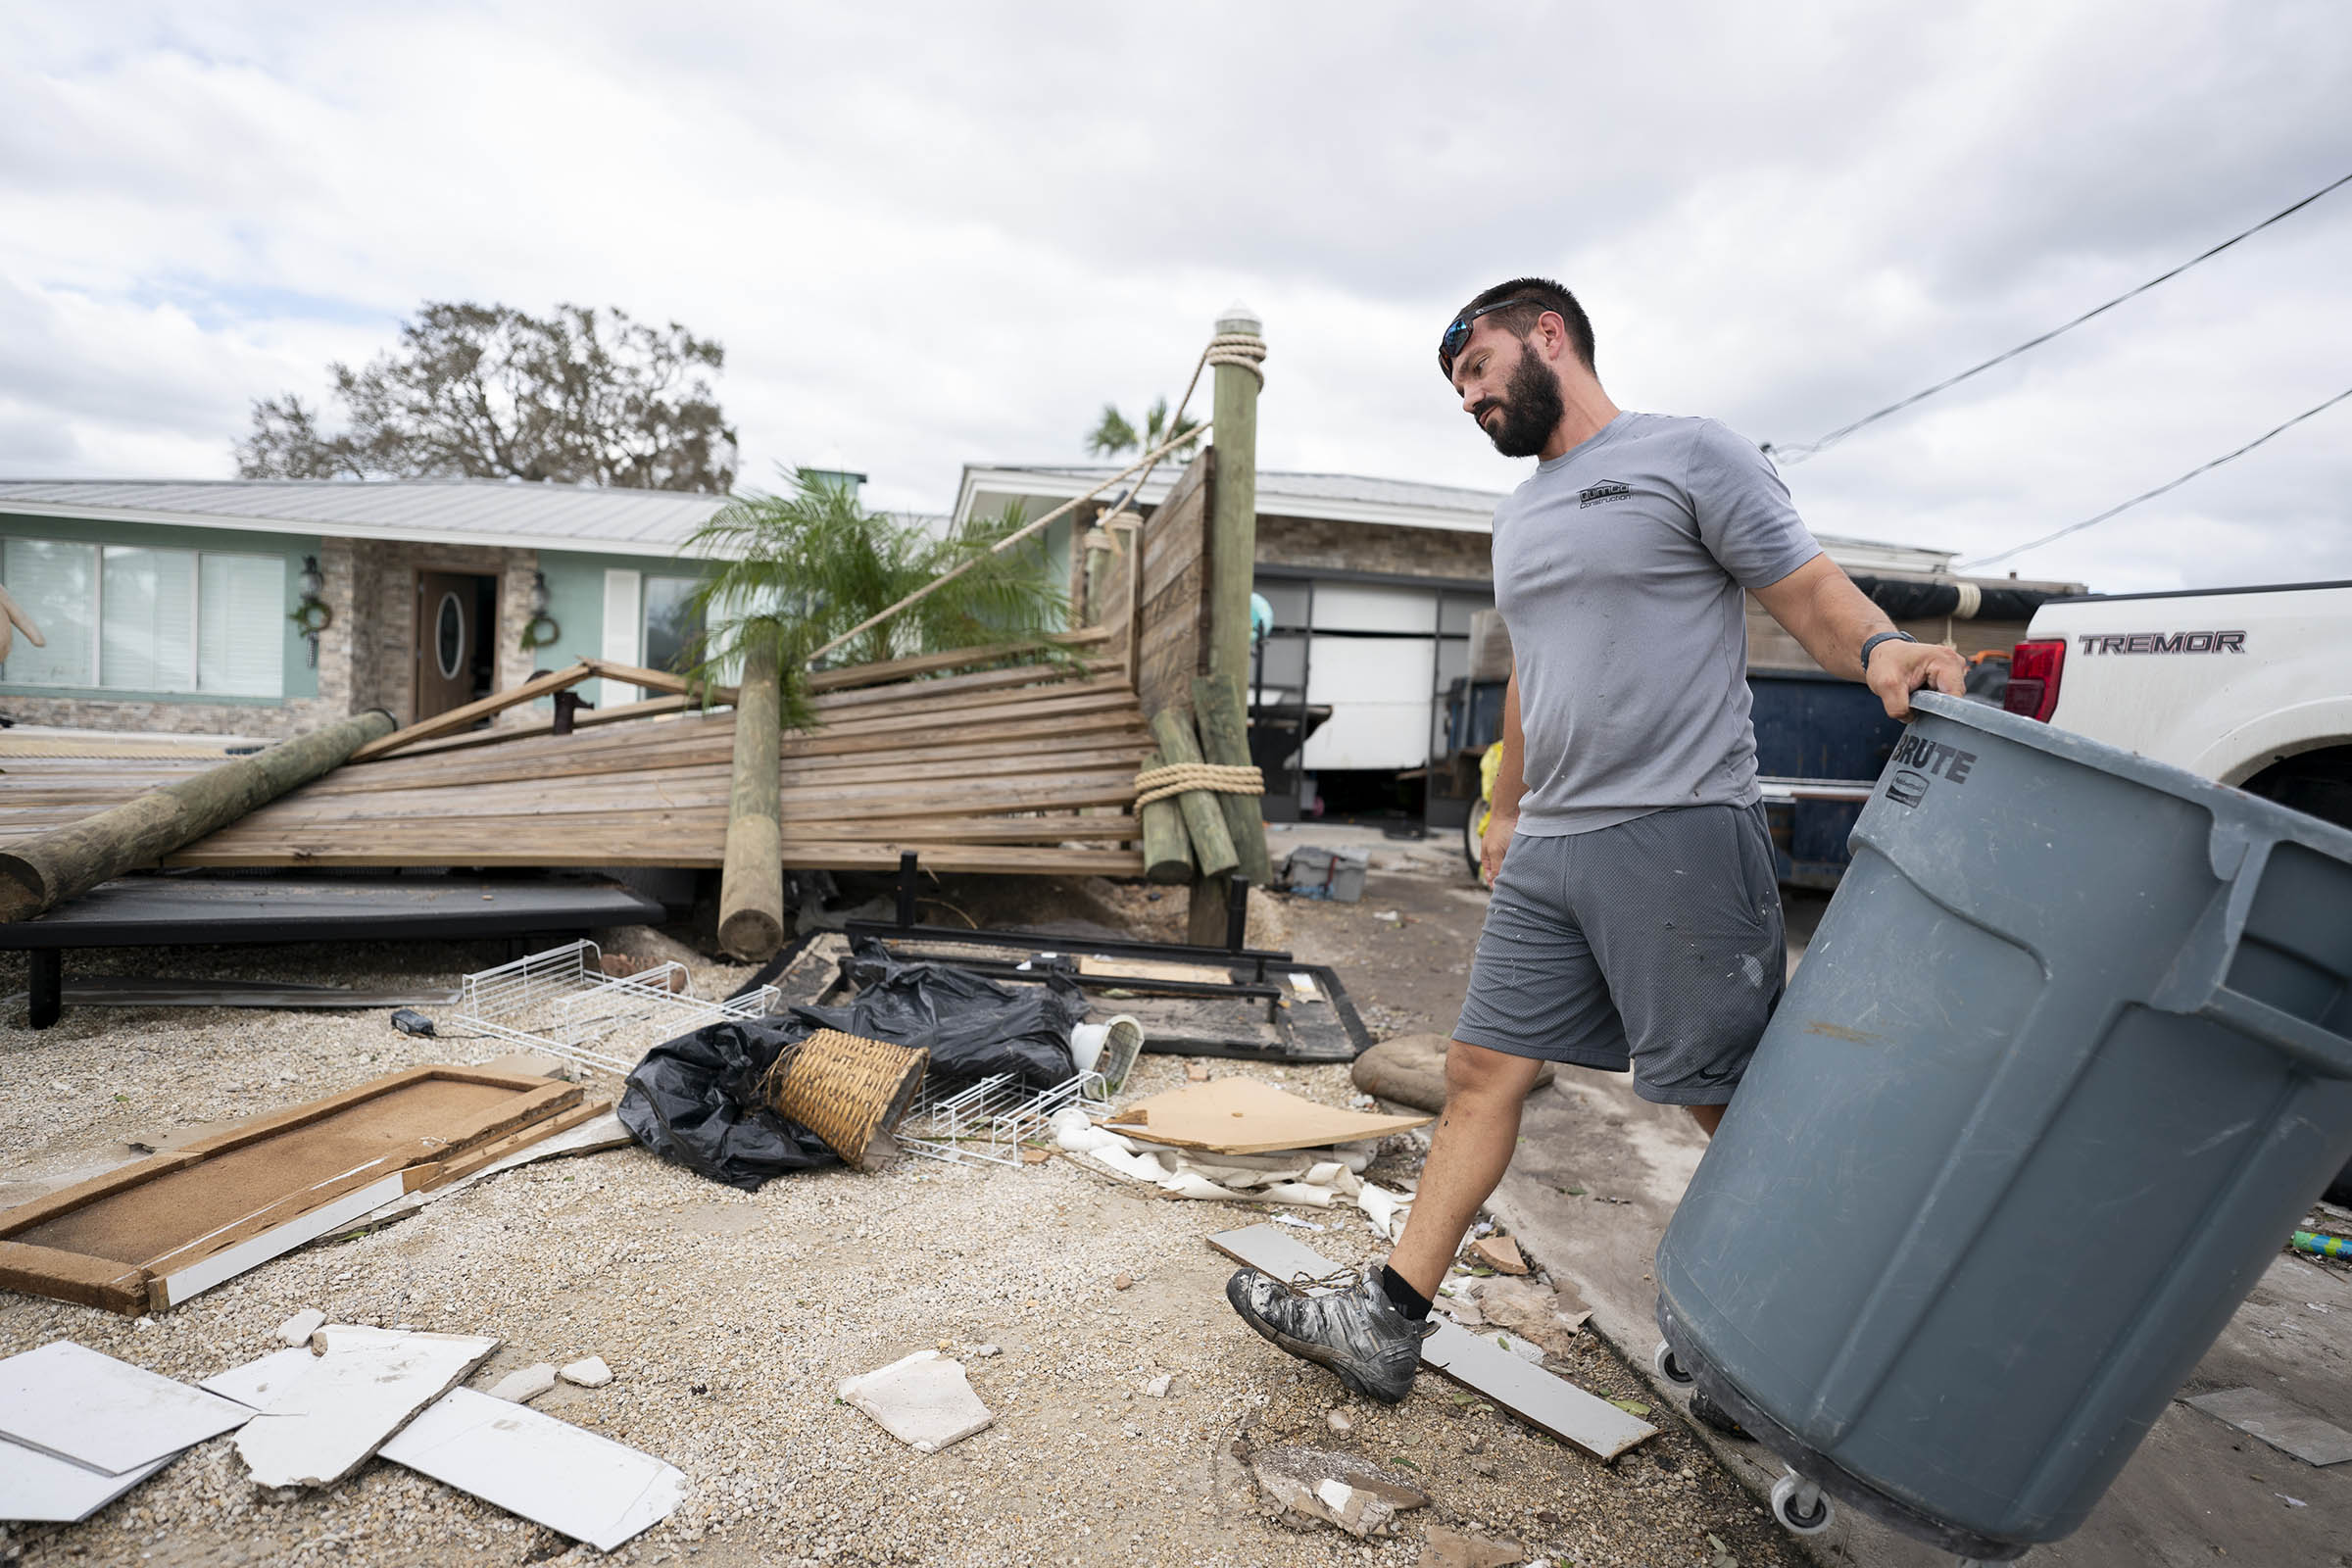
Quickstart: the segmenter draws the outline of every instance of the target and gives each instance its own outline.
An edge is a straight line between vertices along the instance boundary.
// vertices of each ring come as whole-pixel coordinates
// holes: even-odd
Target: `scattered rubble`
[[[1443,1526],[1433,1525],[1425,1533],[1423,1550],[1415,1568],[1503,1568],[1526,1561],[1525,1548],[1516,1541],[1500,1538],[1491,1539],[1461,1533]]]
[[[559,1375],[564,1381],[580,1387],[593,1389],[605,1387],[613,1381],[614,1374],[601,1356],[589,1356],[566,1364],[559,1369]]]
[[[489,1397],[515,1403],[527,1403],[552,1389],[559,1379],[555,1365],[543,1362],[530,1365],[508,1374],[486,1392]]]
[[[1318,1519],[1360,1539],[1390,1534],[1396,1514],[1428,1504],[1428,1494],[1399,1476],[1350,1454],[1301,1446],[1281,1446],[1251,1455],[1251,1472],[1260,1488],[1283,1511],[1285,1522],[1301,1524]]]
[[[1467,1250],[1478,1262],[1502,1274],[1523,1277],[1530,1270],[1515,1241],[1508,1236],[1491,1235],[1472,1242]]]
[[[309,1347],[312,1335],[328,1321],[324,1312],[314,1308],[297,1313],[280,1325],[276,1336],[288,1347]]]

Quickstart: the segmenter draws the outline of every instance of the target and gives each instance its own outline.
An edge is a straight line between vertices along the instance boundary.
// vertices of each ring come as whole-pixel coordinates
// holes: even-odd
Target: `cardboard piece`
[[[381,1448],[381,1456],[604,1551],[612,1550],[667,1516],[683,1498],[687,1480],[681,1471],[649,1455],[542,1413],[466,1389],[455,1389],[418,1416]]]
[[[1225,1077],[1201,1084],[1191,1084],[1148,1098],[1110,1116],[1102,1125],[1134,1140],[1212,1152],[1254,1153],[1312,1148],[1376,1139],[1423,1126],[1436,1119],[1428,1115],[1377,1115],[1323,1105],[1250,1077]]]
[[[270,1258],[414,1187],[477,1148],[579,1104],[578,1086],[466,1067],[427,1066],[389,1075],[350,1091],[257,1119],[73,1186],[0,1214],[0,1287],[132,1314],[161,1308]],[[342,1210],[333,1222],[318,1218],[331,1204]]]
[[[1422,1344],[1422,1363],[1524,1420],[1606,1463],[1654,1435],[1658,1429],[1452,1322],[1445,1320]],[[1209,1245],[1237,1261],[1281,1280],[1322,1279],[1332,1274],[1336,1266],[1278,1226],[1262,1224],[1209,1236]]]
[[[244,1406],[64,1340],[0,1361],[0,1434],[21,1445],[113,1477],[153,1465],[193,1445],[245,1424],[254,1413]]]
[[[79,1522],[171,1463],[176,1452],[118,1475],[109,1475],[0,1438],[0,1521],[71,1523]]]
[[[355,1471],[419,1410],[438,1399],[498,1348],[498,1339],[328,1325],[314,1338],[323,1348],[309,1373],[295,1380],[238,1432],[237,1449],[257,1484],[268,1487],[331,1485]],[[501,1410],[517,1408],[500,1400]]]

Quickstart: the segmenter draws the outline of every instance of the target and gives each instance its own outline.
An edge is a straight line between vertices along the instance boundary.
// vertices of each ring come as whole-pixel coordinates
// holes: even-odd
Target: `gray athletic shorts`
[[[1493,892],[1454,1039],[1509,1054],[1614,1071],[1634,1068],[1637,1093],[1648,1101],[1673,1104],[1727,1103],[1782,993],[1786,974],[1783,914],[1764,808],[1703,806],[1661,810],[1609,827],[1570,836],[1513,836]]]

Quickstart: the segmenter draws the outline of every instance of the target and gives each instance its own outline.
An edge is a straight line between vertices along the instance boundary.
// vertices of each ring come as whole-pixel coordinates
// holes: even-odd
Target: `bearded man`
[[[1750,592],[1828,672],[1867,683],[1894,718],[1909,716],[1909,693],[1926,687],[1960,696],[1965,666],[1955,651],[1902,634],[1819,548],[1767,457],[1716,420],[1620,411],[1596,378],[1592,323],[1567,288],[1530,276],[1481,292],[1445,328],[1438,362],[1465,411],[1504,456],[1539,458],[1535,471],[1496,509],[1493,528],[1494,588],[1514,648],[1493,814],[1482,851],[1493,893],[1446,1067],[1447,1097],[1404,1232],[1387,1261],[1348,1289],[1315,1296],[1247,1267],[1227,1285],[1234,1309],[1271,1343],[1329,1368],[1360,1395],[1395,1403],[1411,1388],[1434,1297],[1477,1212],[1503,1175],[1516,1144],[1522,1103],[1545,1062],[1632,1073],[1642,1098],[1684,1107],[1711,1137],[1782,993],[1786,970],[1782,910],[1757,774],[1746,672],[1744,595]]]

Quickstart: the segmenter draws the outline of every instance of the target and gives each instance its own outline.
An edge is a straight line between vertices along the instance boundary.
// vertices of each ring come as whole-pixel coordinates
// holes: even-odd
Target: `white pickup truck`
[[[2003,707],[2352,827],[2352,581],[2220,590],[2079,597],[2048,601],[2037,610],[2012,657]]]

